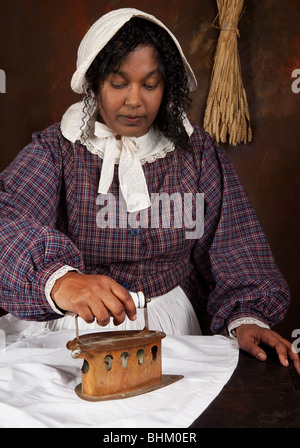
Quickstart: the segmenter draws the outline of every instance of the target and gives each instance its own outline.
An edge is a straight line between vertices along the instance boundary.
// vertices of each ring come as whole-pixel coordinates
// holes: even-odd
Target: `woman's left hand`
[[[264,361],[268,358],[265,352],[258,344],[263,343],[275,349],[278,355],[280,362],[283,366],[289,366],[289,358],[294,364],[298,374],[300,375],[300,360],[298,355],[293,348],[292,344],[277,333],[271,330],[260,327],[254,324],[243,324],[236,328],[236,334],[240,348],[246,351],[259,360]]]

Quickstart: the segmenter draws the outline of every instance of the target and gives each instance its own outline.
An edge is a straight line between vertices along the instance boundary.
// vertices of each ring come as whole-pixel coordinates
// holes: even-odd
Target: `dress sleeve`
[[[253,318],[271,327],[281,321],[286,313],[289,305],[289,290],[286,282],[276,265],[267,240],[249,198],[230,161],[216,145],[208,134],[204,134],[202,159],[201,164],[201,184],[200,189],[205,195],[205,225],[204,236],[195,244],[193,256],[199,275],[211,285],[211,289],[208,300],[207,309],[212,318],[211,323],[211,329],[213,333],[227,334],[228,328],[233,322],[243,318]]]
[[[59,269],[65,265],[69,265],[80,271],[84,269],[82,256],[71,240],[60,230],[67,219],[60,211],[62,184],[62,157],[59,148],[59,139],[54,130],[48,132],[46,137],[43,132],[34,134],[32,143],[21,152],[14,161],[0,176],[0,307],[21,319],[43,321],[54,319],[59,317],[52,309],[45,296],[45,286],[49,278]]]

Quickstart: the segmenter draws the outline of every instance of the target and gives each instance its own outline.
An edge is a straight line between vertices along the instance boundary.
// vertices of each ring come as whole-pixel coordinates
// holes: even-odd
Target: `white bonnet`
[[[194,74],[184,55],[181,47],[178,41],[175,37],[165,25],[153,16],[133,8],[121,8],[108,13],[103,16],[97,21],[92,26],[83,38],[78,50],[77,69],[72,78],[71,85],[73,92],[80,94],[85,93],[84,86],[86,82],[85,75],[88,69],[98,54],[119,30],[127,22],[133,17],[140,17],[146,19],[155,23],[167,31],[177,46],[187,73],[190,91],[196,90],[197,82]]]

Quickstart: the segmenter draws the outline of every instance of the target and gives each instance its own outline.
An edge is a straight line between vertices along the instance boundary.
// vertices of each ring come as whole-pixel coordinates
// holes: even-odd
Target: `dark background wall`
[[[4,169],[30,140],[32,132],[43,129],[54,122],[58,121],[69,106],[80,98],[72,92],[69,85],[75,66],[78,45],[90,25],[104,13],[120,7],[136,7],[157,16],[173,31],[180,41],[198,79],[199,88],[193,95],[193,104],[190,117],[193,122],[202,125],[213,62],[219,31],[211,25],[217,13],[216,0],[172,0],[168,1],[154,0],[125,1],[119,0],[0,0],[0,68],[6,72],[6,94],[0,94],[0,171]],[[223,146],[224,150],[232,160],[251,198],[267,236],[278,265],[289,283],[292,295],[292,303],[286,319],[276,329],[290,340],[293,329],[300,328],[299,245],[299,214],[300,94],[292,92],[292,71],[300,68],[300,0],[245,0],[245,12],[239,23],[240,33],[239,46],[244,84],[247,92],[253,129],[253,143],[236,147]]]

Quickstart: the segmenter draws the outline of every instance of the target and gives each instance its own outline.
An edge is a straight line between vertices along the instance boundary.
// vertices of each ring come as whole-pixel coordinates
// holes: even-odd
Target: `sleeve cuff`
[[[64,266],[63,266],[53,273],[47,281],[45,285],[45,295],[48,302],[53,311],[58,314],[62,316],[66,315],[60,311],[57,307],[51,297],[51,292],[54,285],[57,280],[63,276],[68,272],[73,271],[79,272],[78,270],[74,268],[67,265],[66,265]]]

